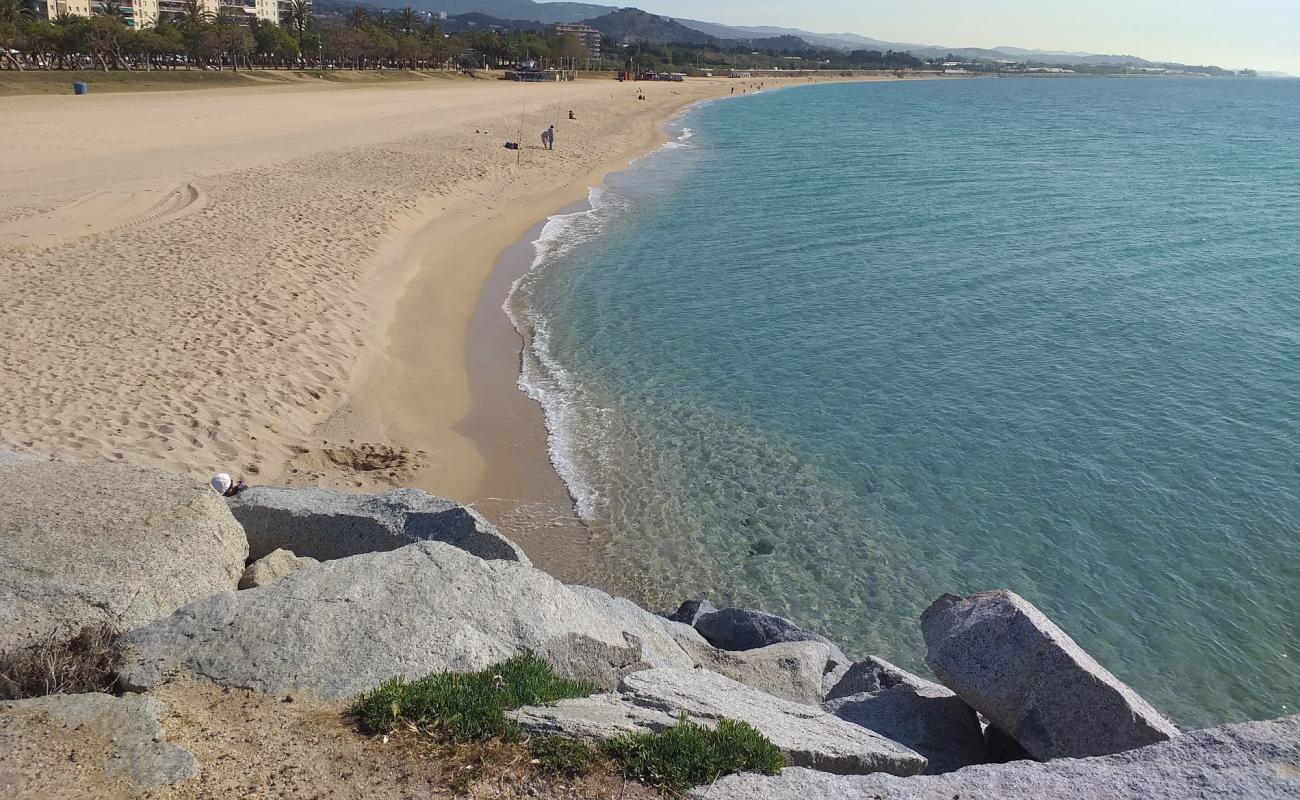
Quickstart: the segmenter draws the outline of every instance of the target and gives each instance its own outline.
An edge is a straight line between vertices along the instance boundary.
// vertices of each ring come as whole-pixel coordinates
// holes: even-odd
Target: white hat
[[[231,487],[233,483],[231,476],[225,473],[219,473],[212,478],[210,482],[213,489],[219,494],[224,495]]]

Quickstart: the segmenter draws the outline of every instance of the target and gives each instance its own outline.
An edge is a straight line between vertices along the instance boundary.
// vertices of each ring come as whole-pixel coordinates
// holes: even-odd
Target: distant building
[[[591,57],[599,58],[601,54],[601,32],[593,27],[579,23],[556,23],[551,26],[552,33],[558,36],[566,34],[574,36],[585,48]]]
[[[202,7],[214,18],[220,11],[237,19],[250,17],[273,22],[288,27],[287,12],[289,5],[288,0],[202,0]],[[175,18],[183,13],[183,0],[119,0],[127,25],[134,28],[144,28],[154,26],[161,16]],[[52,20],[64,14],[74,16],[89,17],[103,12],[105,5],[104,0],[47,0],[43,5],[44,15]]]

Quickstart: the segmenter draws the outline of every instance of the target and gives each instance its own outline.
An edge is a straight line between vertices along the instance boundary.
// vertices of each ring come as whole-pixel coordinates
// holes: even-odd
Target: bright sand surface
[[[513,385],[520,343],[498,309],[509,280],[489,281],[500,254],[550,213],[584,198],[590,186],[663,141],[663,122],[691,102],[728,93],[734,82],[713,80],[627,86],[608,79],[541,85],[461,79],[373,87],[291,86],[129,94],[0,98],[0,433],[0,446],[63,459],[130,462],[205,477],[224,469],[255,482],[320,483],[350,490],[409,484],[509,517],[540,502],[545,514],[564,516],[564,489],[547,465],[539,414]],[[558,120],[557,149],[541,151],[539,132]],[[522,153],[504,149],[503,141],[519,138],[522,116]],[[571,521],[562,524],[575,544],[581,536]]]

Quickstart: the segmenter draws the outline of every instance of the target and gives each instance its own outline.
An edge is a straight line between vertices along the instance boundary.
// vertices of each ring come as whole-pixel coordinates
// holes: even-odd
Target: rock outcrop
[[[257,588],[268,585],[304,568],[321,563],[314,558],[298,556],[288,550],[277,549],[249,565],[245,570],[238,583],[238,588],[242,590]]]
[[[984,763],[987,759],[984,737],[975,711],[948,689],[919,677],[882,659],[869,656],[851,667],[829,694],[824,708],[845,720],[864,726],[925,756],[929,762],[924,774],[941,774],[974,764]]]
[[[691,796],[697,800],[930,800],[1044,800],[1060,798],[1075,800],[1217,800],[1223,798],[1258,800],[1293,800],[1300,795],[1300,715],[1267,722],[1243,723],[1187,733],[1172,740],[1113,755],[1080,759],[1060,759],[1044,763],[1023,760],[1006,764],[974,766],[943,775],[900,778],[885,775],[839,776],[802,769],[788,769],[778,776],[737,775],[723,779],[710,787],[699,787]]]
[[[781,749],[792,764],[830,772],[860,774],[882,771],[898,775],[915,775],[926,767],[924,757],[867,729],[846,722],[818,708],[774,698],[707,670],[654,669],[630,674],[621,681],[618,693],[562,702],[554,706],[524,708],[514,715],[532,733],[557,733],[595,740],[610,738],[636,730],[658,730],[672,725],[681,714],[700,724],[712,725],[725,718],[748,722]]]
[[[669,619],[685,623],[689,621],[699,635],[713,647],[728,651],[751,651],[783,643],[816,642],[826,646],[828,654],[820,692],[823,697],[840,679],[851,663],[838,646],[820,634],[807,630],[784,618],[757,610],[734,608],[715,609],[704,598],[685,602]]]
[[[107,623],[132,628],[165,617],[187,603],[236,588],[248,552],[244,533],[216,493],[181,476],[120,465],[86,465],[18,459],[0,468],[0,651],[10,649],[30,636],[64,632],[70,637],[84,625]]]
[[[447,544],[428,542],[393,551],[324,562],[255,591],[221,594],[190,605],[169,617],[135,631],[126,637],[131,659],[121,675],[129,688],[146,688],[159,682],[173,668],[222,684],[271,693],[306,691],[323,699],[348,698],[398,674],[414,678],[436,671],[474,671],[529,649],[549,658],[565,671],[564,657],[580,651],[624,661],[631,646],[641,650],[641,661],[689,668],[691,658],[670,639],[657,640],[658,648],[640,641],[621,618],[542,572],[510,561],[485,561]],[[569,662],[567,672],[588,680],[601,665]]]
[[[1073,640],[1030,603],[1012,592],[1003,590],[976,594],[968,598],[944,594],[922,614],[922,630],[927,646],[927,662],[941,682],[1023,746],[1032,755],[1041,760],[1111,754],[1163,741],[1178,735],[1178,729],[1138,695],[1089,656]]]
[[[845,671],[840,680],[826,695],[826,700],[830,701],[838,698],[867,693],[872,694],[900,686],[916,689],[937,686],[932,682],[924,679],[885,660],[869,655],[862,660],[853,664]]]
[[[685,647],[698,666],[725,676],[745,685],[776,697],[805,704],[819,705],[823,699],[825,676],[830,667],[831,651],[824,643],[813,641],[784,642],[753,650],[741,651],[725,651],[706,645],[702,647]]]
[[[378,495],[346,494],[320,488],[257,487],[251,488],[228,500],[229,506],[247,534],[251,559],[259,559],[279,548],[322,561],[369,553],[391,551],[421,541],[444,542],[484,559],[530,563],[523,551],[473,510],[415,489],[399,489]]]
[[[0,796],[11,798],[114,796],[110,789],[116,785],[132,794],[186,781],[198,773],[198,763],[190,753],[166,742],[160,721],[163,705],[157,699],[136,695],[79,694],[63,695],[0,703]]]
[[[929,761],[924,774],[941,774],[975,764],[984,763],[987,757],[983,735],[975,712],[951,692],[938,685],[919,687],[898,686],[877,692],[851,695],[827,702],[826,709],[840,718],[871,730],[924,756]]]

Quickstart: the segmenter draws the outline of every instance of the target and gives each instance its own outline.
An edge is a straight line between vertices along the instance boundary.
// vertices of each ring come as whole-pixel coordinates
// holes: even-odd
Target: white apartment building
[[[284,24],[289,4],[286,0],[202,0],[202,5],[209,14],[216,16],[220,10],[238,19],[242,16]],[[156,23],[160,14],[179,15],[183,7],[181,0],[119,0],[129,26],[137,28],[149,27]],[[63,14],[87,17],[103,9],[103,0],[48,0],[46,11],[48,18],[52,20]]]

